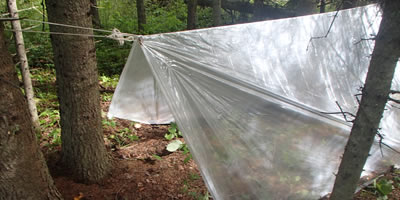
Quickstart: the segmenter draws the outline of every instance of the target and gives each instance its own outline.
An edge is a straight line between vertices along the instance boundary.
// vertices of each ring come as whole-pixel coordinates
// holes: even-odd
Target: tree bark
[[[188,12],[187,21],[187,29],[189,30],[194,29],[196,28],[196,24],[197,6],[197,0],[188,0],[187,5]]]
[[[220,26],[222,22],[221,17],[221,0],[213,0],[212,5],[213,22],[213,26]]]
[[[15,41],[16,50],[21,64],[20,65],[21,72],[24,85],[24,89],[26,96],[33,126],[36,131],[40,131],[40,126],[39,119],[37,111],[36,103],[34,99],[34,94],[28,62],[25,49],[23,35],[21,31],[21,26],[19,20],[12,20],[11,22],[12,26],[15,31],[13,33]],[[19,18],[16,0],[7,0],[7,4],[11,19],[12,18]]]
[[[137,6],[138,28],[139,32],[143,32],[144,30],[144,24],[146,24],[146,16],[145,9],[144,0],[137,0],[137,3],[136,8]]]
[[[65,167],[69,168],[77,181],[87,183],[98,182],[109,173],[110,165],[110,161],[104,144],[101,119],[100,101],[98,79],[98,73],[96,63],[96,52],[93,38],[82,36],[52,35],[51,38],[54,55],[54,60],[56,71],[56,81],[58,89],[58,95],[60,106],[60,114],[62,149],[62,162]],[[89,15],[90,9],[90,0],[65,0],[61,1],[53,0],[47,0],[46,3],[49,21],[66,24],[84,27],[91,27],[92,23]],[[63,32],[83,34],[94,34],[91,30],[76,29],[50,25],[51,32]]]
[[[368,74],[366,80],[362,93],[362,99],[351,132],[339,169],[330,200],[351,200],[354,193],[362,171],[366,161],[380,122],[388,97],[396,65],[400,56],[400,25],[400,1],[386,0],[383,5],[383,16],[377,37],[369,68]]]
[[[0,23],[0,200],[37,199],[62,199],[53,182],[42,154],[37,143],[35,133],[32,126],[27,103],[19,87],[19,83],[12,59],[5,42],[2,23]]]
[[[101,28],[101,21],[99,15],[98,9],[97,6],[98,6],[97,4],[97,0],[90,0],[91,4],[91,8],[90,12],[92,16],[92,21],[93,27],[97,28]]]

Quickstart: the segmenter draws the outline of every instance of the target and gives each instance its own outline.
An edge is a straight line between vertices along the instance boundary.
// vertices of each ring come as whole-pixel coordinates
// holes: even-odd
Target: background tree
[[[58,91],[57,92],[60,105],[62,152],[62,163],[69,168],[76,179],[85,183],[92,182],[96,182],[103,178],[108,172],[110,168],[110,162],[104,144],[102,128],[98,79],[98,73],[96,63],[96,54],[93,38],[85,36],[80,37],[61,35],[52,35],[51,38],[54,54],[54,62],[56,70],[56,75]],[[90,15],[90,0],[66,0],[62,1],[52,0],[47,0],[46,3],[49,21],[57,23],[67,24],[84,27],[91,27],[92,23]],[[67,28],[58,26],[50,26],[51,32],[65,32],[81,34],[94,34],[91,30]]]
[[[187,28],[188,30],[197,28],[196,27],[196,23],[197,7],[197,0],[188,0],[187,3],[188,16],[187,19]]]
[[[400,1],[385,0],[381,5],[383,9],[383,16],[378,34],[375,40],[375,45],[370,64],[365,84],[362,93],[362,98],[350,135],[339,169],[330,200],[350,200],[354,194],[364,166],[375,137],[390,92],[392,80],[394,75],[396,65],[400,56]]]
[[[347,9],[356,7],[357,5],[358,0],[343,0],[343,9]]]
[[[254,18],[257,22],[258,21],[263,19],[263,8],[264,4],[263,0],[254,0]]]
[[[220,26],[222,22],[221,15],[221,0],[213,0],[212,3],[213,22],[213,26]]]
[[[19,87],[19,82],[12,59],[5,42],[5,38],[3,34],[3,26],[0,22],[0,118],[0,200],[19,199],[62,199],[54,184],[36,140],[36,136],[33,130],[27,103]]]
[[[137,0],[137,5],[136,3],[137,10],[138,24],[138,28],[139,32],[145,31],[144,30],[144,26],[146,23],[146,16],[145,9],[144,0]]]
[[[91,10],[90,12],[92,16],[92,21],[93,27],[99,28],[101,27],[101,23],[98,10],[97,0],[90,0],[91,4]]]
[[[17,31],[13,32],[15,43],[16,50],[19,57],[20,65],[21,72],[24,85],[24,89],[26,96],[30,113],[32,124],[36,131],[40,131],[40,127],[36,104],[34,97],[34,92],[31,79],[31,74],[30,74],[28,61],[25,49],[24,39],[21,30],[21,25],[19,20],[11,20],[12,28]],[[19,18],[16,0],[7,0],[7,4],[10,15],[13,18]]]

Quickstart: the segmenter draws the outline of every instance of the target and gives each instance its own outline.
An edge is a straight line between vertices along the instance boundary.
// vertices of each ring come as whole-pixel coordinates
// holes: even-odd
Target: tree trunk
[[[97,2],[97,0],[90,0],[91,4],[91,8],[90,12],[92,16],[92,21],[93,27],[97,28],[101,28],[101,23],[98,10],[97,5],[98,7]]]
[[[343,9],[348,9],[353,8],[357,6],[357,0],[343,0]]]
[[[375,137],[388,97],[396,65],[400,56],[400,25],[400,1],[386,0],[383,5],[383,16],[372,56],[366,81],[362,92],[363,96],[351,132],[336,179],[331,197],[331,200],[351,200],[354,193],[362,171]]]
[[[110,161],[104,144],[101,119],[100,101],[98,79],[98,73],[96,63],[96,53],[93,38],[81,36],[52,35],[51,38],[54,55],[54,59],[56,71],[56,81],[58,89],[58,96],[60,104],[60,114],[62,149],[62,163],[71,170],[76,180],[86,183],[98,182],[107,174],[110,168]],[[91,27],[92,23],[89,15],[90,9],[90,0],[65,0],[61,1],[53,0],[47,0],[46,3],[49,21],[66,24],[84,27]],[[50,26],[51,32],[64,32],[84,34],[94,34],[91,30],[68,28],[57,26]]]
[[[19,57],[20,63],[20,67],[24,85],[24,89],[26,96],[33,126],[36,131],[40,131],[40,126],[39,119],[37,111],[36,103],[34,99],[34,93],[31,80],[28,62],[25,50],[23,35],[21,31],[21,25],[19,19],[11,21],[12,26],[15,31],[13,32],[15,40],[15,44],[17,52]],[[19,18],[16,0],[7,0],[8,9],[10,14],[12,18]]]
[[[187,5],[188,12],[187,23],[187,29],[189,30],[194,29],[196,28],[196,24],[197,6],[197,0],[188,0]]]
[[[137,0],[137,3],[136,8],[137,6],[138,28],[139,32],[145,31],[144,30],[144,24],[146,24],[146,16],[145,9],[144,0]]]
[[[213,1],[212,4],[213,22],[213,26],[219,26],[223,23],[220,22],[222,21],[221,18],[221,0],[211,0]]]
[[[257,21],[263,20],[263,7],[264,5],[263,0],[254,0],[254,19]]]
[[[326,1],[324,0],[320,0],[320,13],[325,13],[326,3]]]
[[[53,182],[42,154],[37,143],[35,133],[32,126],[27,103],[19,87],[19,83],[12,59],[5,42],[2,23],[0,23],[0,200],[37,199],[62,199]]]

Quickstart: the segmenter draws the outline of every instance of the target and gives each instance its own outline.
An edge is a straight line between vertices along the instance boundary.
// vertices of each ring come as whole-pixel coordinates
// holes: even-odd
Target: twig
[[[394,99],[390,97],[388,97],[388,100],[391,101],[396,102],[394,103],[400,104],[400,100]]]
[[[376,37],[371,37],[373,38],[362,38],[357,42],[353,44],[356,45],[362,42],[363,41],[372,40],[376,40]]]
[[[337,101],[335,102],[338,107],[339,107],[340,111],[341,112],[322,112],[320,113],[327,114],[342,114],[344,119],[345,119],[346,122],[350,122],[353,123],[354,121],[354,119],[352,120],[348,120],[347,115],[349,115],[354,118],[357,117],[353,114],[352,113],[343,111],[343,110],[338,102]]]
[[[306,51],[308,51],[309,47],[312,42],[312,40],[316,39],[320,39],[327,38],[327,37],[329,34],[337,17],[341,7],[342,7],[343,3],[343,1],[342,1],[337,10],[335,14],[333,19],[332,20],[327,32],[326,33],[324,36],[311,37],[307,46]]]

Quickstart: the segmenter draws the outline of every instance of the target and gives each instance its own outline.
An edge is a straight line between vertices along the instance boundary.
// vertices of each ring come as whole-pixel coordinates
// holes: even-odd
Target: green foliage
[[[168,140],[171,140],[175,138],[182,137],[182,133],[179,131],[176,123],[172,122],[169,128],[168,127],[168,132],[166,133],[164,137]]]
[[[99,72],[102,76],[110,77],[114,80],[115,76],[121,74],[123,68],[125,64],[128,57],[131,46],[129,43],[125,43],[122,47],[116,41],[108,39],[101,39],[96,42],[96,50],[97,64]]]
[[[115,134],[111,134],[108,138],[109,138],[111,142],[118,146],[123,146],[127,145],[132,142],[140,140],[139,139],[139,137],[135,134],[133,133],[131,129],[127,128],[122,128],[124,129],[117,130]],[[115,128],[116,125],[115,124],[111,124],[111,126]]]
[[[111,119],[112,120],[108,119],[103,119],[102,122],[103,128],[106,128],[108,126],[114,128],[116,127],[116,122],[115,121]]]
[[[379,193],[380,198],[383,199],[387,199],[387,195],[392,192],[393,188],[393,182],[392,180],[382,179],[377,182],[375,179],[374,184],[374,186]]]

